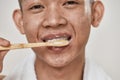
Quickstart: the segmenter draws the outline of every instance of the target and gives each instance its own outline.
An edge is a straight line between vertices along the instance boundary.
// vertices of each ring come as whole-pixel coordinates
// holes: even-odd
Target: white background
[[[92,28],[92,30],[89,42],[87,46],[87,50],[86,51],[87,55],[101,66],[113,79],[114,80],[120,80],[120,4],[120,0],[103,0],[103,2],[105,6],[105,14],[103,19],[99,27],[97,28]],[[14,9],[18,7],[18,5],[17,0],[0,0],[0,37],[6,38],[7,39],[11,41],[11,43],[15,43],[26,42],[25,36],[20,34],[18,30],[16,28],[13,22],[12,17],[12,13]],[[6,57],[5,56],[4,64],[4,68],[2,74],[8,75],[7,74],[12,70],[14,70],[14,66],[24,59],[31,51],[30,49],[25,49],[21,50],[14,50],[10,51]]]

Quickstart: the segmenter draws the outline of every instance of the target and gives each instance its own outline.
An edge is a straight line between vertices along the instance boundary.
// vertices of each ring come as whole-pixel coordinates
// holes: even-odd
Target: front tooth
[[[57,39],[53,39],[46,41],[48,42],[52,42],[62,40],[67,40],[67,38],[55,38]]]

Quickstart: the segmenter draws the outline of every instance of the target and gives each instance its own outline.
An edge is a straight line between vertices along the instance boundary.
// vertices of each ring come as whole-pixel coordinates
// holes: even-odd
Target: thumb
[[[0,72],[2,72],[3,66],[3,62],[4,58],[8,51],[0,51]]]

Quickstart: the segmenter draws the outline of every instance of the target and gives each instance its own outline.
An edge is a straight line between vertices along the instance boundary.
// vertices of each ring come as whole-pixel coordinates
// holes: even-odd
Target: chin
[[[70,64],[74,59],[73,57],[69,56],[65,56],[51,57],[49,56],[45,61],[49,66],[57,68],[61,68],[66,66]]]
[[[49,62],[48,63],[49,66],[57,68],[61,68],[67,66],[69,63],[69,61],[56,61],[52,62],[53,61]]]

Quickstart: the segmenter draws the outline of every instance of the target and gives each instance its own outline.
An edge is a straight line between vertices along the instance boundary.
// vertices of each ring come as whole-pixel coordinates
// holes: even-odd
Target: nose
[[[56,9],[51,9],[53,10],[49,10],[47,13],[47,16],[46,14],[42,24],[44,27],[53,27],[53,28],[66,25],[67,24],[67,20],[63,17],[61,12],[60,11]]]

